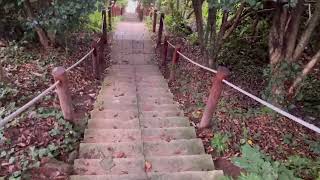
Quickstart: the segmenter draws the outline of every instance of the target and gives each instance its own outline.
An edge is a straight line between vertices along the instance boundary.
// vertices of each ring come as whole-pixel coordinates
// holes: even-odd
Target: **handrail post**
[[[168,39],[169,39],[167,35],[166,35],[164,39],[163,52],[163,60],[162,64],[165,65],[166,63],[167,54],[168,50]]]
[[[103,43],[99,43],[98,52],[99,53],[98,58],[99,58],[98,61],[99,59],[98,63],[99,73],[99,78],[102,72],[103,72],[105,67],[104,58],[104,43],[102,42]]]
[[[121,7],[120,12],[121,17],[123,15],[124,7]]]
[[[56,87],[56,91],[59,99],[60,105],[64,118],[64,119],[72,121],[73,120],[74,112],[72,104],[72,101],[69,88],[68,81],[67,73],[65,69],[66,68],[59,66],[61,67],[55,67],[52,72],[53,77],[56,82],[59,81],[59,83]]]
[[[156,32],[156,27],[157,13],[157,9],[154,9],[153,16],[153,27],[152,32],[156,33],[154,32]]]
[[[103,40],[104,44],[107,44],[108,39],[107,38],[107,21],[106,14],[106,10],[103,10],[102,13],[103,24],[102,25],[103,36]]]
[[[227,68],[223,67],[218,67],[217,73],[215,77],[213,79],[213,83],[211,88],[209,97],[206,104],[205,110],[202,117],[201,121],[198,127],[201,129],[210,127],[212,116],[213,118],[213,114],[218,104],[221,94],[223,88],[223,84],[222,80],[226,79],[229,76],[230,72]]]
[[[99,79],[100,78],[99,73],[100,75],[99,70],[99,59],[98,55],[99,56],[97,48],[97,44],[95,41],[92,45],[93,50],[94,48],[92,55],[92,62],[93,74],[96,79]]]
[[[172,59],[172,68],[170,73],[169,82],[173,81],[175,78],[175,72],[176,68],[179,58],[178,50],[180,53],[181,47],[180,45],[176,45]]]
[[[144,8],[142,7],[143,8],[139,7],[139,15],[140,21],[143,21],[144,12]]]
[[[164,17],[164,13],[161,13],[160,20],[159,29],[158,33],[158,37],[157,46],[158,46],[158,48],[161,43],[162,36],[163,30],[163,25],[164,21],[163,23]]]
[[[110,6],[109,5],[108,18],[109,24],[108,22],[109,26],[110,31],[112,28],[112,14],[111,10],[112,12],[112,7]]]

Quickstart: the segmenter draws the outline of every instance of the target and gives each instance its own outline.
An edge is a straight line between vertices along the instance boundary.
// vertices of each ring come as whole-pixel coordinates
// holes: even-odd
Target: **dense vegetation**
[[[320,76],[319,72],[320,48],[319,40],[320,24],[320,1],[311,1],[299,0],[293,1],[279,0],[275,1],[261,0],[234,0],[230,1],[208,0],[143,0],[144,6],[153,6],[165,13],[165,28],[171,38],[171,42],[181,44],[184,52],[195,60],[208,66],[214,68],[220,65],[226,66],[232,71],[230,79],[238,85],[272,103],[316,125],[320,126],[320,90]],[[242,151],[242,157],[234,159],[234,163],[248,172],[241,175],[239,179],[291,179],[298,178],[315,179],[320,177],[319,170],[319,136],[310,132],[303,130],[296,124],[276,115],[272,111],[238,94],[228,91],[221,101],[219,108],[214,117],[213,133],[197,132],[200,137],[212,139],[208,145],[207,152],[212,153],[213,147],[215,156],[229,157]],[[204,99],[206,99],[212,76],[193,67],[184,61],[180,61],[179,78],[170,86],[178,99],[184,106],[191,119],[197,123],[205,105]],[[270,157],[265,155],[256,148],[251,148],[259,145]],[[151,19],[146,22],[150,24]]]

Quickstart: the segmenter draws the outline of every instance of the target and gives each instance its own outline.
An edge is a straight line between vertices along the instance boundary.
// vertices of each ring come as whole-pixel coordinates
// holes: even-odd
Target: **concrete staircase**
[[[115,64],[109,69],[90,119],[84,137],[84,141],[80,144],[79,157],[74,163],[74,171],[75,175],[71,176],[72,180],[168,180],[215,180],[222,175],[222,171],[215,171],[211,156],[206,154],[201,140],[196,137],[195,129],[191,127],[188,119],[184,116],[177,103],[173,100],[173,96],[168,87],[167,83],[156,66],[151,61],[153,54],[152,43],[144,24],[132,20],[133,15],[127,14],[131,22],[121,22],[117,28],[112,49],[112,58]]]

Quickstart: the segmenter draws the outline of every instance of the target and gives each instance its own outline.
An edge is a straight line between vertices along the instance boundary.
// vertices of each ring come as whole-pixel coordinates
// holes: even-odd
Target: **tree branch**
[[[298,0],[298,2],[294,11],[290,19],[288,26],[288,28],[286,28],[286,34],[287,36],[285,37],[287,42],[286,55],[286,59],[288,60],[292,60],[292,58],[295,46],[296,46],[297,37],[302,14],[304,9],[303,0]]]
[[[302,74],[301,74],[297,77],[292,85],[289,89],[289,95],[295,94],[294,93],[294,91],[306,76],[311,72],[313,68],[317,63],[320,59],[320,48],[319,50],[315,56],[313,56],[313,57],[304,68],[302,72]]]
[[[243,2],[242,2],[236,13],[234,21],[232,22],[232,26],[227,30],[226,31],[226,32],[223,37],[223,39],[225,39],[231,35],[231,34],[238,25],[239,24],[241,15],[244,9],[244,7],[245,3]]]
[[[313,15],[306,29],[303,33],[300,40],[297,45],[294,52],[293,57],[293,61],[295,61],[300,58],[301,55],[304,50],[306,45],[308,44],[313,31],[318,24],[318,22],[320,18],[320,2],[319,0],[316,4],[315,10]]]

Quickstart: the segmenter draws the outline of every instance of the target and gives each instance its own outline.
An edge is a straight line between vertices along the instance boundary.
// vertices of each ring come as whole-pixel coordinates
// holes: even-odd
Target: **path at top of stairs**
[[[206,154],[201,140],[196,137],[195,128],[191,127],[188,119],[184,116],[177,103],[173,100],[173,96],[168,87],[167,82],[163,77],[157,67],[152,61],[154,51],[149,34],[144,24],[138,21],[135,14],[126,14],[123,21],[118,24],[112,45],[112,56],[113,66],[108,70],[98,97],[84,136],[84,140],[80,145],[79,156],[74,163],[74,175],[70,178],[74,180],[144,180],[148,179],[155,180],[214,180],[223,173],[214,169],[214,164],[211,156]]]

